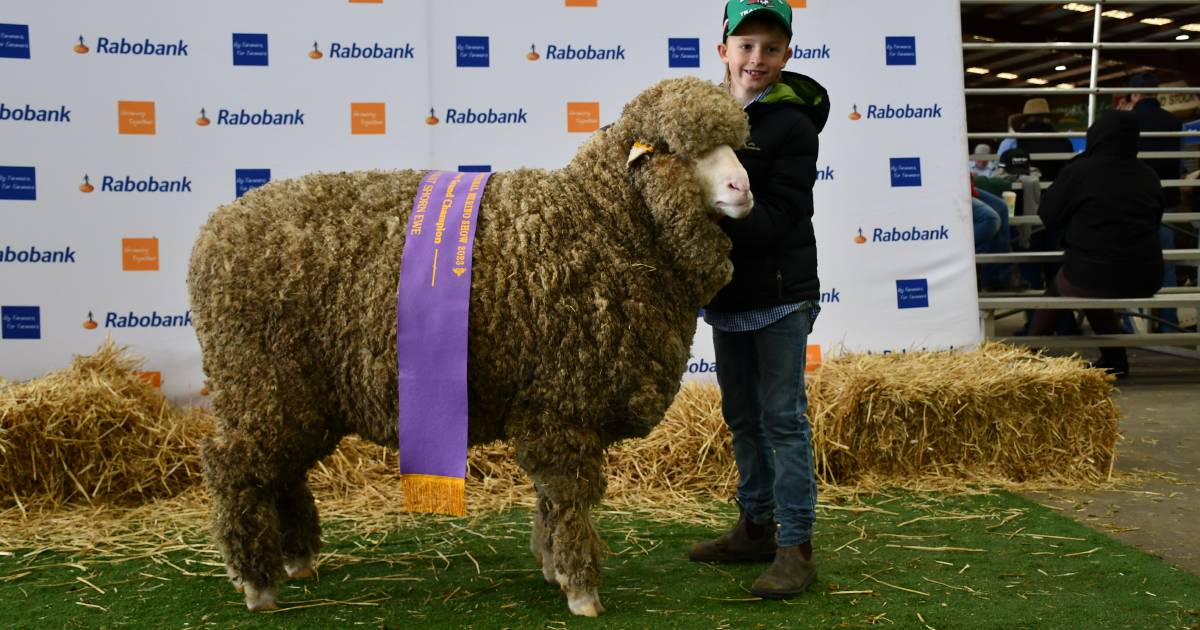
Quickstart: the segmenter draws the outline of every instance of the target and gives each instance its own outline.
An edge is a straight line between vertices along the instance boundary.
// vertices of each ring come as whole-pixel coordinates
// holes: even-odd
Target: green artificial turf
[[[250,614],[224,576],[223,569],[207,544],[138,558],[115,553],[68,556],[54,551],[0,549],[0,628],[395,628],[429,630],[440,628],[856,628],[874,626],[904,628],[1188,628],[1200,625],[1200,579],[1008,492],[980,495],[872,495],[852,504],[822,506],[815,540],[820,577],[812,592],[788,602],[756,600],[747,589],[763,565],[719,566],[688,563],[685,553],[692,542],[712,533],[694,525],[658,522],[633,513],[600,512],[597,524],[611,551],[603,566],[601,599],[609,611],[598,620],[571,617],[562,593],[545,584],[528,551],[529,513],[519,510],[472,519],[430,520],[420,527],[365,537],[340,534],[337,522],[328,524],[319,579],[291,582],[281,589],[281,612]],[[714,503],[711,510],[736,518],[732,505]]]

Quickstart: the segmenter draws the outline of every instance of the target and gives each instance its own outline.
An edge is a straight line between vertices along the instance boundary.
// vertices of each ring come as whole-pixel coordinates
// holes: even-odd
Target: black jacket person
[[[1038,213],[1048,230],[1056,230],[1062,235],[1065,254],[1063,273],[1070,283],[1097,297],[1137,297],[1153,295],[1162,285],[1163,263],[1159,232],[1164,206],[1164,197],[1157,173],[1137,158],[1139,130],[1137,118],[1130,112],[1109,111],[1087,131],[1087,151],[1068,162],[1050,188],[1043,195]]]

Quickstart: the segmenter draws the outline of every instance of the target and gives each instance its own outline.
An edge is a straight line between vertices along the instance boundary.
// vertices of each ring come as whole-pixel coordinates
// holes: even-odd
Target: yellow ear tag
[[[655,148],[651,145],[639,141],[635,141],[632,146],[627,161],[627,165],[633,164],[637,159],[646,154],[653,153]]]

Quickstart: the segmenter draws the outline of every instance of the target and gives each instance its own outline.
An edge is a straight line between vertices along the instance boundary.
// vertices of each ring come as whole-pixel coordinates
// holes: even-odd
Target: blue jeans
[[[990,244],[999,231],[1000,225],[1000,218],[997,212],[984,202],[978,199],[971,198],[974,230],[974,245],[975,253],[986,253]]]
[[[977,190],[979,200],[995,211],[1000,222],[999,229],[991,239],[981,245],[977,240],[976,247],[976,253],[1007,253],[1011,251],[1010,241],[1011,237],[1007,205],[1002,198],[983,190]],[[1006,288],[1012,283],[1012,264],[1007,262],[1002,264],[989,264],[981,266],[981,284],[986,288]]]
[[[810,301],[797,311],[762,329],[745,332],[713,331],[718,381],[721,390],[723,416],[732,434],[733,452],[739,474],[737,500],[752,522],[763,523],[773,516],[779,525],[777,541],[780,546],[794,546],[810,541],[815,517],[817,490],[813,465],[811,430],[806,417],[807,399],[804,380],[807,339],[820,308]]]

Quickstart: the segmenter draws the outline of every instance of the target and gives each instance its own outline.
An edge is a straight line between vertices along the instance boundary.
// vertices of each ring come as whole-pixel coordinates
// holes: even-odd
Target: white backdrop
[[[461,0],[451,4],[388,0],[326,0],[189,3],[166,0],[56,1],[0,6],[0,378],[24,380],[67,365],[73,353],[91,353],[107,334],[147,359],[145,366],[174,400],[197,399],[203,381],[185,287],[187,261],[197,229],[213,209],[255,184],[314,171],[408,168],[464,169],[562,166],[593,128],[612,121],[629,98],[661,78],[691,74],[719,81],[720,0]],[[927,0],[920,7],[884,0],[793,0],[795,38],[790,70],[810,75],[828,87],[833,108],[821,140],[815,216],[824,308],[811,341],[814,353],[957,348],[979,343],[967,179],[958,2]],[[687,378],[712,378],[711,334],[701,321]],[[490,110],[496,123],[462,122]],[[264,118],[280,124],[227,124]]]

